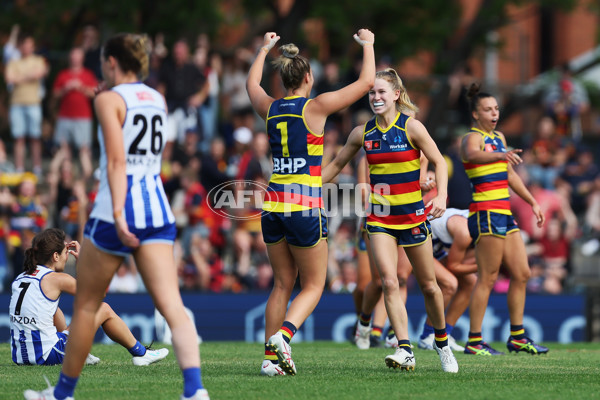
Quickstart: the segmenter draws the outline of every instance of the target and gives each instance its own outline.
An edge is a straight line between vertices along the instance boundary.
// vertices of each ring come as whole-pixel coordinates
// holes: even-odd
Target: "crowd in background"
[[[154,36],[147,84],[164,94],[168,106],[171,137],[167,138],[162,176],[179,227],[175,254],[182,289],[233,293],[271,289],[272,273],[261,233],[259,204],[248,203],[245,209],[230,210],[238,219],[211,210],[210,190],[234,179],[267,184],[272,169],[264,123],[252,110],[245,86],[248,69],[261,41],[227,55],[212,47],[207,35],[200,35],[194,43],[182,39],[167,48],[163,34]],[[24,252],[37,232],[48,227],[60,227],[71,238],[79,240],[97,188],[97,145],[92,100],[102,78],[100,68],[100,37],[94,26],[85,27],[74,46],[59,60],[49,61],[36,51],[35,39],[14,28],[3,48],[3,70],[8,93],[9,125],[0,145],[0,291],[8,289],[8,283],[22,270]],[[585,146],[578,117],[590,107],[585,91],[564,65],[555,84],[546,90],[535,132],[517,138],[508,137],[509,146],[522,146],[524,163],[516,168],[547,216],[546,226],[538,229],[530,207],[517,196],[510,197],[513,210],[527,244],[532,274],[528,289],[533,292],[556,294],[563,292],[568,281],[573,241],[581,240],[583,255],[592,256],[600,250],[600,172],[593,150]],[[329,243],[328,290],[351,293],[356,283],[356,251],[357,219],[355,213],[339,210],[329,219]],[[449,207],[468,208],[472,193],[458,153],[460,138],[470,126],[464,88],[475,79],[466,68],[450,78],[452,107],[457,111],[456,137],[440,147],[449,165]],[[327,165],[344,143],[351,127],[370,119],[371,114],[367,98],[329,119],[326,127],[323,163]],[[355,80],[360,63],[343,71],[336,60],[310,60],[315,81],[314,94],[335,89]],[[132,259],[127,259],[120,267],[108,291],[133,293],[145,290]],[[337,183],[356,184],[356,165],[348,165],[340,175]],[[499,278],[494,291],[502,293],[508,289],[508,279]],[[391,62],[382,60],[377,70],[387,67]]]

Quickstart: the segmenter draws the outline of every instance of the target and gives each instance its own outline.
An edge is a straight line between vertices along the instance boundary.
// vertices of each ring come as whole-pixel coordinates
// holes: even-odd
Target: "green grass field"
[[[480,357],[456,354],[460,369],[458,374],[442,373],[437,353],[415,349],[417,365],[414,372],[395,371],[384,366],[384,357],[392,351],[383,348],[360,351],[348,343],[317,342],[293,344],[293,357],[299,372],[295,377],[259,377],[263,345],[238,342],[205,342],[201,347],[203,380],[212,400],[229,399],[369,399],[583,399],[600,398],[600,343],[581,343],[566,345],[546,343],[551,349],[548,355],[507,354],[501,357]],[[91,351],[102,360],[98,365],[85,367],[75,395],[75,399],[178,399],[182,392],[182,380],[173,353],[161,362],[147,367],[133,367],[128,352],[117,345],[97,345]],[[0,344],[0,399],[21,399],[23,390],[29,388],[41,390],[45,387],[44,374],[54,385],[61,367],[20,367],[12,364],[9,344]],[[499,350],[504,344],[496,343]]]

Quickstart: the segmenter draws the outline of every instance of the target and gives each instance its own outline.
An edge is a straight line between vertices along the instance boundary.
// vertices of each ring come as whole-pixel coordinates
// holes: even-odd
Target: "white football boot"
[[[50,385],[50,384],[46,376],[43,376],[48,386],[49,387],[41,391],[36,391],[28,389],[24,391],[24,398],[27,400],[56,400],[54,396],[54,387]],[[74,397],[67,397],[66,400],[74,400]]]
[[[394,354],[386,356],[385,361],[387,367],[396,369],[399,368],[402,370],[415,370],[415,356],[404,349],[398,346]]]
[[[85,365],[95,365],[99,363],[100,361],[100,359],[90,353],[86,358],[85,363]]]
[[[366,350],[370,348],[370,334],[372,330],[370,326],[363,326],[360,322],[357,326],[355,334],[355,343],[358,348],[362,350]]]
[[[424,338],[419,338],[418,344],[418,348],[428,350],[434,350],[433,345],[433,344],[435,340],[435,336],[432,332],[431,334]]]
[[[146,352],[143,356],[136,356],[132,357],[132,361],[134,365],[139,366],[146,366],[153,363],[157,362],[165,358],[169,354],[169,350],[165,348],[160,349],[156,350],[148,348],[147,347]]]
[[[206,389],[202,388],[203,389],[198,389],[194,395],[190,397],[184,397],[182,394],[181,399],[182,400],[210,400],[208,393]]]
[[[285,373],[278,364],[275,364],[268,360],[263,360],[263,362],[261,368],[260,375],[267,376],[272,376],[285,375]]]
[[[277,332],[276,334],[270,337],[267,343],[267,348],[276,354],[278,358],[280,368],[287,374],[292,376],[296,374],[296,368],[291,356],[292,351],[290,345],[285,341],[281,332]]]
[[[457,373],[459,369],[458,364],[452,351],[448,345],[441,348],[437,347],[436,343],[434,342],[433,346],[440,358],[442,368],[444,372]]]
[[[453,352],[464,352],[465,348],[457,343],[455,339],[452,336],[448,335],[448,342],[450,347]]]

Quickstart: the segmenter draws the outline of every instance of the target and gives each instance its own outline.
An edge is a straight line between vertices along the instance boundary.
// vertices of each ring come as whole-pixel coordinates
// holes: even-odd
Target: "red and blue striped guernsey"
[[[463,164],[466,172],[470,180],[472,189],[472,201],[469,208],[469,216],[479,211],[489,211],[500,214],[508,215],[512,215],[510,208],[508,184],[508,162],[504,160],[486,164],[476,164],[467,162],[463,159]],[[475,133],[481,135],[483,139],[481,150],[488,152],[507,152],[506,147],[500,135],[497,132],[487,133],[476,128],[472,128],[468,134]]]
[[[310,100],[299,96],[293,96],[273,101],[267,115],[266,127],[273,159],[273,171],[263,203],[263,211],[282,213],[307,210],[315,208],[323,208],[321,166],[323,151],[323,133],[315,134],[309,129],[304,116],[305,109]]]
[[[422,198],[420,184],[420,151],[412,143],[406,133],[406,125],[410,117],[402,113],[398,113],[393,123],[384,130],[378,125],[376,117],[366,123],[363,136],[363,146],[365,150],[370,172],[371,195],[370,200],[370,211],[367,217],[367,224],[397,230],[409,229],[423,223],[427,219]]]

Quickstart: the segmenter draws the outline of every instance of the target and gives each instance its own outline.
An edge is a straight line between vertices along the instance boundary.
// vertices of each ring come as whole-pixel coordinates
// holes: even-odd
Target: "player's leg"
[[[374,258],[374,262],[381,278],[384,298],[386,308],[391,325],[395,332],[398,339],[398,346],[394,354],[386,356],[385,360],[387,367],[410,370],[415,368],[415,359],[410,344],[408,333],[408,318],[404,302],[401,296],[398,280],[397,269],[398,261],[397,240],[395,237],[385,233],[372,233],[370,237],[372,251]]]
[[[483,340],[481,333],[481,329],[490,294],[497,279],[505,246],[505,238],[489,235],[479,237],[475,250],[478,269],[478,279],[473,290],[469,306],[470,328],[468,344],[465,348],[465,353],[483,355],[499,355],[503,354],[488,346]]]
[[[276,333],[282,325],[285,319],[289,301],[298,275],[298,271],[288,244],[285,240],[276,244],[268,245],[267,248],[268,255],[273,271],[273,287],[266,305],[265,314],[265,336],[266,340]]]
[[[518,230],[507,234],[505,250],[503,256],[503,262],[510,274],[510,284],[507,298],[510,321],[510,336],[507,342],[507,347],[510,352],[515,351],[517,352],[522,351],[532,354],[548,353],[548,348],[537,344],[531,339],[527,337],[523,324],[523,318],[526,294],[526,286],[530,276],[530,270],[524,243]]]
[[[405,247],[405,251],[413,267],[413,271],[424,297],[426,310],[434,328],[435,339],[433,343],[433,348],[439,355],[443,372],[458,373],[458,364],[449,346],[445,323],[444,310],[444,302],[442,292],[437,283],[436,278],[433,254],[432,242],[429,236],[424,243],[413,246]]]
[[[265,346],[264,357],[261,369],[261,375],[271,376],[286,375],[279,365],[279,360],[277,354],[268,347],[268,340],[277,333],[284,323],[286,316],[287,307],[298,275],[298,271],[291,254],[287,241],[283,240],[275,244],[267,245],[267,251],[273,272],[273,286],[265,308]]]
[[[373,252],[371,246],[369,237],[367,232],[363,230],[362,235],[365,246],[366,254],[368,260],[369,280],[365,288],[362,298],[362,303],[357,316],[357,321],[354,333],[354,342],[359,349],[368,349],[371,345],[370,335],[372,331],[371,324],[376,307],[379,303],[379,309],[384,311],[379,313],[379,317],[387,318],[387,314],[385,310],[385,305],[382,294],[383,293],[381,279],[373,258]],[[385,324],[385,318],[382,323]]]
[[[370,347],[380,347],[382,344],[383,329],[387,320],[387,312],[385,306],[385,302],[383,296],[380,295],[379,301],[376,304],[373,310],[372,325],[372,329],[370,335]]]
[[[365,290],[368,284],[371,280],[371,274],[369,264],[369,256],[366,250],[359,247],[357,257],[357,284],[355,289],[352,294],[354,302],[356,314],[358,315],[361,311],[363,300]],[[360,232],[359,235],[363,235]]]
[[[146,348],[136,339],[126,324],[114,311],[107,303],[103,302],[100,307],[96,315],[96,326],[99,327],[101,326],[107,336],[115,342],[126,348],[133,357],[133,361],[134,365],[147,365],[164,359],[168,354],[168,349],[163,349],[155,350]]]
[[[530,276],[530,272],[525,247],[519,232],[507,233],[502,261],[505,266],[508,270],[510,275],[510,284],[507,296],[508,307],[511,325],[522,324],[523,318],[526,294],[526,287]]]
[[[77,289],[74,302],[72,319],[69,328],[70,332],[60,379],[54,391],[55,397],[60,398],[72,396],[77,381],[91,348],[97,327],[95,323],[96,315],[111,279],[122,259],[121,257],[105,253],[97,249],[87,237],[82,244],[77,265]]]
[[[399,339],[408,339],[407,318],[406,310],[401,296],[398,281],[397,272],[397,246],[396,239],[389,234],[370,234],[371,247],[373,251],[374,260],[382,283],[385,304],[390,322],[395,331]]]
[[[297,330],[313,311],[320,299],[325,285],[327,264],[327,244],[326,240],[321,240],[311,248],[301,248],[294,246],[289,246],[289,251],[292,256],[292,260],[286,260],[296,265],[301,287],[300,291],[290,304],[280,329],[268,339],[267,348],[277,355],[280,366],[286,374],[295,375],[296,371],[295,365],[291,357],[291,351],[290,342]],[[294,276],[290,274],[288,278]]]
[[[328,231],[327,220],[322,210],[318,208],[303,211],[293,212],[289,215],[282,215],[280,227],[285,236],[291,256],[291,260],[287,258],[286,263],[292,262],[297,268],[301,289],[288,308],[284,321],[277,333],[270,337],[267,344],[270,350],[277,354],[280,366],[288,374],[294,375],[297,371],[291,358],[291,349],[289,344],[298,329],[313,311],[320,299],[325,285],[327,269],[328,246],[326,240]],[[263,234],[267,218],[263,217]],[[290,269],[288,264],[286,270]]]
[[[445,330],[444,302],[442,293],[437,283],[436,279],[434,261],[431,240],[429,239],[419,245],[405,247],[405,251],[413,267],[413,271],[424,297],[427,314],[436,330]]]
[[[434,257],[433,261],[435,270],[435,277],[439,287],[442,292],[444,308],[450,303],[452,296],[456,293],[458,285],[458,279],[437,260]],[[418,343],[418,347],[423,349],[434,350],[433,343],[435,339],[435,335],[434,328],[429,317],[427,317],[422,330]]]
[[[400,291],[401,296],[405,305],[407,301],[408,281],[410,275],[413,271],[413,267],[407,255],[404,247],[398,245],[398,252],[397,273]]]
[[[468,309],[470,298],[477,281],[477,276],[474,272],[469,274],[463,275],[457,277],[458,285],[457,291],[450,301],[446,310],[446,323],[454,326],[458,320],[464,313]]]
[[[477,281],[477,277],[475,273],[457,276],[458,284],[458,289],[446,309],[446,328],[449,340],[449,343],[453,351],[465,351],[464,347],[457,343],[452,334],[453,329],[460,317],[464,314],[468,307],[474,287]]]
[[[290,245],[290,251],[298,268],[301,290],[292,302],[287,312],[286,319],[294,324],[298,328],[314,310],[319,301],[325,286],[327,266],[327,251],[328,253],[327,241],[321,240],[318,244],[311,248],[298,248]]]
[[[152,243],[139,246],[133,253],[136,264],[146,287],[161,315],[163,315],[172,333],[173,348],[184,377],[184,397],[191,398],[196,392],[205,391],[201,379],[200,358],[198,346],[198,336],[196,328],[187,314],[180,293],[173,252],[173,245],[169,243]]]

